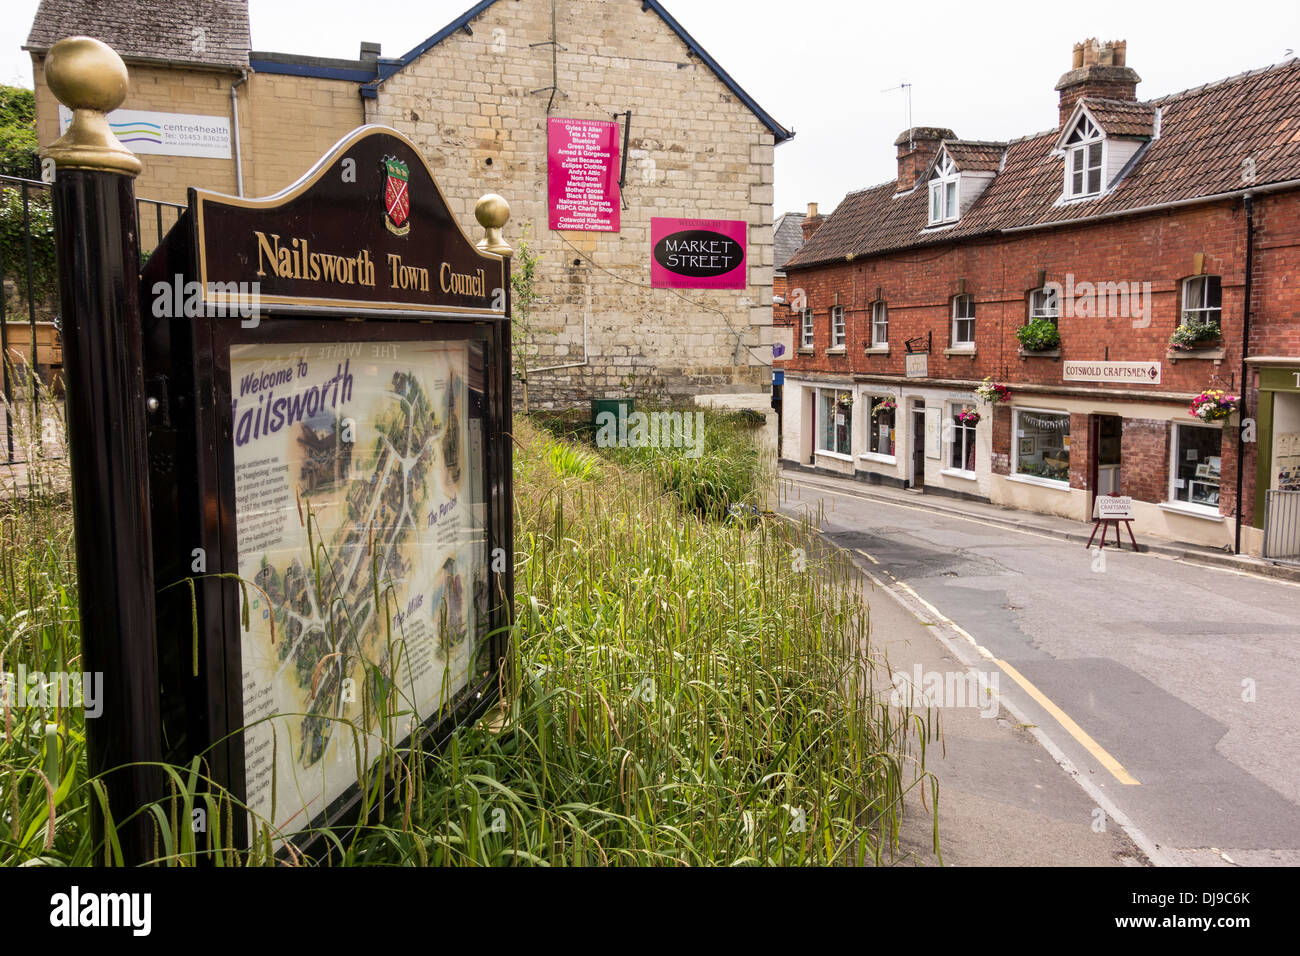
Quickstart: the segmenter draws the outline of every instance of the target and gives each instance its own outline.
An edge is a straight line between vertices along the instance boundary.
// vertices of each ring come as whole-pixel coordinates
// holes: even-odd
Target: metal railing
[[[3,413],[0,418],[0,463],[16,464],[24,459],[15,456],[14,434],[15,414],[40,432],[42,419],[40,408],[42,385],[57,395],[61,392],[61,359],[58,279],[54,245],[51,186],[35,177],[0,174],[0,360],[3,390]],[[154,251],[185,209],[185,205],[149,199],[136,199],[141,261]]]
[[[1266,493],[1266,501],[1263,542],[1263,556],[1270,560],[1300,564],[1300,491],[1270,489]]]

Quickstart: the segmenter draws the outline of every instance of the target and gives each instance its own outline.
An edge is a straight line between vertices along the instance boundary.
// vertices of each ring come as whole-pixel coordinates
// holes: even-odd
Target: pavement
[[[826,539],[852,556],[870,589],[873,649],[885,653],[897,687],[920,681],[938,707],[945,741],[926,756],[940,783],[940,840],[946,865],[1300,865],[1300,735],[1293,730],[1300,697],[1300,586],[1273,566],[1150,540],[1144,552],[1084,549],[1092,525],[786,470],[781,510],[790,515],[809,514]],[[903,842],[915,863],[934,863],[922,814],[913,814]]]

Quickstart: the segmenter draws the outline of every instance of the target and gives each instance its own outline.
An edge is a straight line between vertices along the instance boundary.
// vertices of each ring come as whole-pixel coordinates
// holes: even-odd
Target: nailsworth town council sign
[[[145,385],[151,400],[148,435],[165,758],[182,764],[201,754],[216,779],[248,807],[245,839],[269,829],[276,841],[347,819],[361,800],[358,772],[388,747],[444,734],[458,721],[479,717],[496,698],[512,589],[510,505],[508,255],[475,247],[461,230],[417,148],[393,129],[363,126],[343,139],[297,183],[266,199],[244,199],[191,188],[187,211],[145,267],[141,284]],[[203,308],[157,307],[196,289]]]

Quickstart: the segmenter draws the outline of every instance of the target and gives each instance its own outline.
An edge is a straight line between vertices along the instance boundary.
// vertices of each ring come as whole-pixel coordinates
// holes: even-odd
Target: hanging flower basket
[[[1240,397],[1235,395],[1228,394],[1219,389],[1207,389],[1193,399],[1189,411],[1191,415],[1205,422],[1221,421],[1227,419],[1237,407]]]
[[[1010,400],[1010,389],[1003,384],[992,382],[990,377],[986,377],[981,385],[977,386],[976,391],[982,401],[992,405]]]
[[[964,408],[956,416],[957,420],[962,424],[968,426],[973,426],[977,425],[981,418],[979,412],[971,408]]]
[[[853,402],[852,397],[846,395],[837,399],[836,404],[838,408],[845,409],[850,408]]]
[[[897,406],[896,400],[892,398],[884,398],[873,407],[875,411],[895,410]]]

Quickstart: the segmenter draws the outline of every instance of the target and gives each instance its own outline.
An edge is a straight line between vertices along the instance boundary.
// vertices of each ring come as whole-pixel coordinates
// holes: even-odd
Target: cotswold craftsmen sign
[[[483,713],[496,697],[512,593],[510,500],[509,251],[499,236],[509,210],[498,196],[481,199],[476,214],[489,235],[477,248],[461,230],[417,148],[394,130],[364,126],[344,139],[297,183],[271,198],[243,199],[192,188],[188,211],[145,268],[141,288],[167,302],[180,285],[200,291],[203,308],[176,322],[174,309],[142,308],[146,325],[145,378],[158,401],[149,426],[156,579],[166,588],[157,602],[160,635],[189,635],[197,613],[199,635],[159,643],[167,757],[185,765],[199,755],[247,810],[242,833],[307,844],[318,827],[345,824],[374,778],[376,759]]]
[[[1133,499],[1129,496],[1110,496],[1098,495],[1095,500],[1093,517],[1106,520],[1129,519],[1134,518],[1133,507]]]
[[[1084,381],[1115,382],[1137,384],[1161,384],[1161,363],[1155,362],[1067,361],[1062,365],[1063,381]]]
[[[651,267],[652,287],[657,288],[721,289],[743,289],[747,286],[746,254],[748,224],[743,221],[651,217],[652,260]]]

